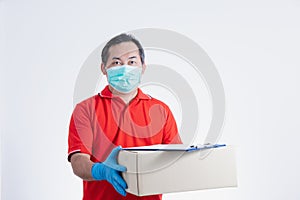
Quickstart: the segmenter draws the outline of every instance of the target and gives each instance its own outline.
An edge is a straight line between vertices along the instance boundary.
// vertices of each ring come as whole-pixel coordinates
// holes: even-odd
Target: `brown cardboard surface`
[[[122,174],[128,185],[127,192],[140,196],[165,193],[189,191],[207,189],[229,187],[233,187],[237,186],[237,183],[234,148],[231,146],[217,148],[208,150],[187,152],[183,151],[120,151],[118,158],[118,163],[127,167],[127,172]],[[204,151],[210,151],[206,157],[201,157]]]

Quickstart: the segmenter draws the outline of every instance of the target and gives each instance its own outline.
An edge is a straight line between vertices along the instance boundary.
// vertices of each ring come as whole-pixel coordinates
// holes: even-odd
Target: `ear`
[[[146,64],[144,64],[146,63],[142,64],[142,73],[143,75],[146,69]]]
[[[107,75],[106,68],[105,70],[105,66],[102,62],[101,64],[101,70],[104,75]]]

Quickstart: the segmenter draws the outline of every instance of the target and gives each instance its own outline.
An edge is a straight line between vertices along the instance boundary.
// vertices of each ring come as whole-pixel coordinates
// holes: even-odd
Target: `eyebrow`
[[[137,56],[132,56],[127,59],[137,58]]]
[[[113,57],[112,60],[122,60],[118,57]],[[137,56],[132,56],[127,59],[130,59],[137,58]]]

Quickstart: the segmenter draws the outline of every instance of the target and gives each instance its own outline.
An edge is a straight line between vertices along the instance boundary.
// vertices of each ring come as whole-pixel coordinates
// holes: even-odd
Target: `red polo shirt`
[[[123,147],[141,146],[157,144],[182,143],[178,132],[175,120],[168,106],[162,102],[145,94],[139,88],[136,96],[129,104],[125,104],[122,99],[112,94],[107,85],[102,92],[77,104],[72,115],[69,130],[69,138],[68,159],[70,160],[71,155],[77,152],[85,153],[91,155],[92,162],[103,162],[109,154],[113,148],[119,145]],[[117,193],[111,184],[106,181],[83,181],[83,185],[84,193],[83,200],[116,200],[134,200],[138,199],[145,200],[152,200],[161,199],[162,195],[155,195],[142,197],[138,197],[129,193],[124,197]]]

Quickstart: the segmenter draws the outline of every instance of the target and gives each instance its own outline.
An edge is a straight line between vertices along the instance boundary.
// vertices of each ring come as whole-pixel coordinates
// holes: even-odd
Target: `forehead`
[[[114,57],[120,57],[118,58],[125,56],[130,56],[134,55],[137,56],[139,55],[138,47],[134,44],[136,43],[130,42],[122,42],[122,43],[115,45],[111,46],[109,49],[109,59],[113,58]]]

